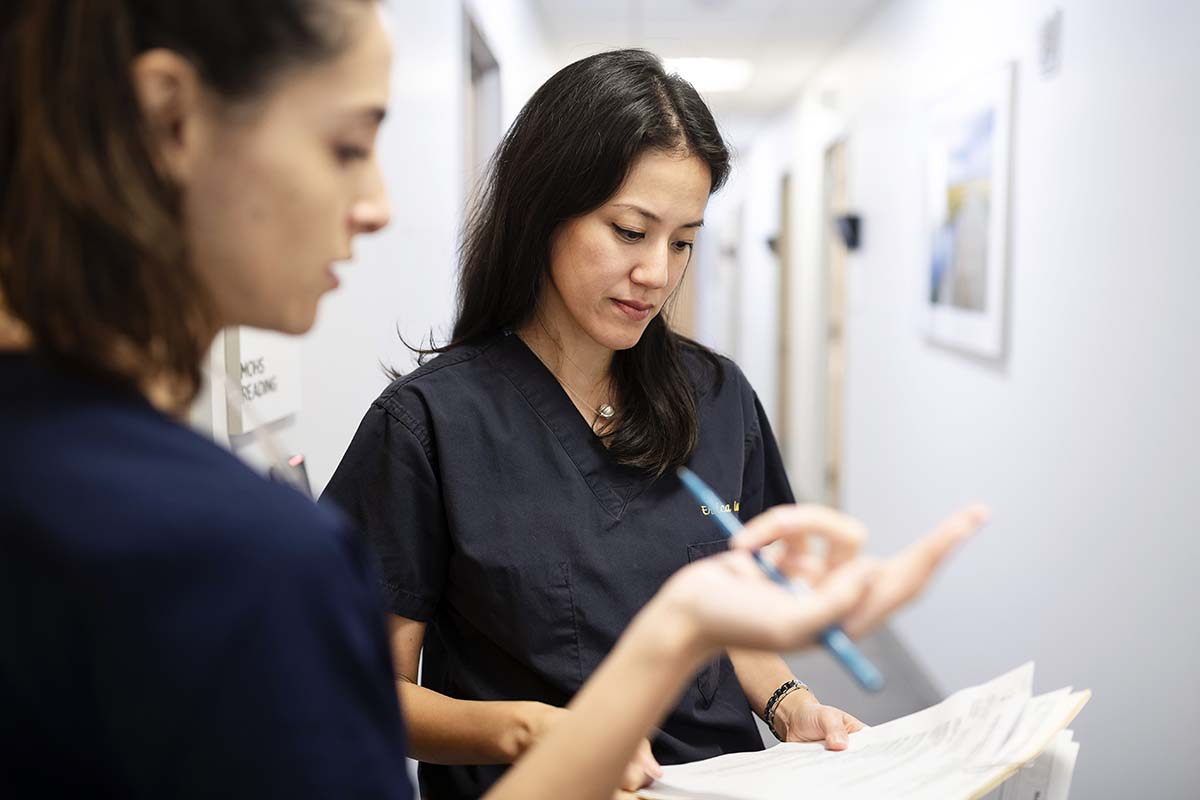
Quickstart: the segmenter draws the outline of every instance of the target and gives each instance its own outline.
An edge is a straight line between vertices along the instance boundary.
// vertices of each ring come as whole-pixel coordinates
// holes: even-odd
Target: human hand
[[[819,506],[785,506],[775,508],[752,520],[731,545],[736,549],[757,550],[773,542],[780,542],[784,551],[777,562],[780,570],[789,576],[817,584],[831,571],[855,557],[866,537],[866,529],[850,517]],[[902,606],[913,600],[925,590],[941,562],[990,518],[987,506],[971,505],[949,516],[930,532],[894,556],[879,562],[860,602],[840,623],[850,636],[861,636],[871,631]],[[809,541],[814,537],[827,539],[829,547],[823,558],[813,553]]]
[[[702,559],[680,570],[671,577],[647,607],[643,615],[654,619],[652,627],[660,637],[674,637],[697,658],[717,650],[731,648],[778,651],[792,649],[811,642],[825,628],[852,610],[862,597],[875,564],[867,559],[854,559],[828,572],[814,586],[814,592],[798,595],[770,581],[747,551],[733,551]]]
[[[520,723],[519,727],[522,732],[519,738],[518,757],[531,747],[553,727],[559,724],[572,724],[572,713],[567,709],[538,702],[521,703]],[[648,785],[654,780],[662,776],[662,769],[654,757],[648,739],[642,739],[633,760],[627,765],[620,784],[620,789],[627,792],[634,792]]]
[[[882,563],[860,604],[842,621],[843,629],[852,637],[862,637],[880,625],[898,609],[914,600],[927,588],[938,568],[953,551],[964,542],[990,518],[990,510],[984,505],[972,505],[945,518],[929,533]]]
[[[843,750],[848,747],[848,734],[864,729],[864,724],[853,716],[834,707],[821,704],[811,692],[802,688],[787,695],[780,701],[773,720],[774,732],[785,742],[813,742],[824,741],[827,750]]]
[[[971,506],[947,518],[933,531],[890,559],[880,561],[858,555],[866,538],[866,528],[852,517],[821,506],[779,506],[753,519],[732,543],[735,551],[699,561],[679,571],[664,586],[656,601],[703,651],[735,646],[774,651],[788,650],[810,643],[824,628],[839,620],[850,635],[862,635],[884,621],[891,613],[921,593],[947,555],[986,520],[989,512],[982,506]],[[814,591],[800,596],[768,581],[750,554],[777,540],[783,548],[776,565],[786,576],[805,579]],[[809,545],[815,537],[826,543],[824,555],[819,557]]]

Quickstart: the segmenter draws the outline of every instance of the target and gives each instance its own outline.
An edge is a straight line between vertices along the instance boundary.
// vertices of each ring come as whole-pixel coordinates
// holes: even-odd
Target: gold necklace
[[[615,415],[615,409],[610,403],[606,402],[597,407],[592,405],[574,388],[561,376],[556,372],[549,365],[533,347],[529,347],[530,350],[566,391],[586,408],[605,420],[611,420]],[[560,347],[560,351],[565,358],[579,369],[573,362]],[[544,326],[539,318],[539,323],[545,332]],[[548,337],[550,332],[546,331]]]
[[[594,407],[581,396],[566,381],[551,370],[550,371],[547,364],[547,369],[559,380],[560,384],[582,404],[590,410],[595,412],[598,416],[607,420],[611,419],[615,414],[615,410],[610,403],[602,403],[598,408]]]

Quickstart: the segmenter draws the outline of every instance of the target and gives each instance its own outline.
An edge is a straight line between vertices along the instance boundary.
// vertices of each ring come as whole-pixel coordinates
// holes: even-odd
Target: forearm
[[[633,757],[639,743],[677,701],[683,686],[703,661],[707,650],[697,634],[672,613],[652,603],[636,618],[621,640],[569,706],[571,713],[566,722],[555,725],[536,746],[517,763],[487,796],[490,800],[570,798],[610,800],[627,765]]]
[[[795,678],[793,673],[781,657],[776,653],[730,648],[728,653],[741,686],[751,707],[757,715],[761,716],[770,697],[782,684]],[[809,691],[801,688],[799,691],[810,695],[809,699],[816,701]]]
[[[403,679],[397,679],[397,688],[407,727],[410,757],[424,762],[438,764],[495,764],[512,763],[533,738],[528,723],[528,707],[536,704],[517,701],[469,701],[451,698]]]

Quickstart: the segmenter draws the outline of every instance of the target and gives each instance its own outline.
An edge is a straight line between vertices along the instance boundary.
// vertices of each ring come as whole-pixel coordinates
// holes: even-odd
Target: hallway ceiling
[[[763,116],[782,108],[833,52],[886,0],[531,0],[553,49],[563,64],[597,51],[617,47],[643,46],[666,58],[687,57],[735,58],[749,60],[754,66],[754,74],[746,89],[736,92],[702,92],[716,112],[724,116]]]

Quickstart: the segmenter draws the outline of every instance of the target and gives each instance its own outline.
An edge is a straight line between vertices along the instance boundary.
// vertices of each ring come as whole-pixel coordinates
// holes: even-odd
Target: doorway
[[[499,63],[469,13],[464,13],[464,35],[466,70],[464,121],[465,143],[465,174],[468,198],[474,197],[489,161],[502,135],[501,93]]]
[[[791,362],[795,329],[792,323],[792,182],[790,173],[784,173],[780,179],[778,232],[771,242],[777,265],[778,308],[777,357],[776,365],[777,383],[777,401],[774,425],[776,437],[785,463],[789,463],[791,438]]]
[[[825,313],[823,370],[826,386],[824,401],[824,437],[823,502],[834,507],[842,507],[844,441],[846,277],[849,251],[836,231],[835,218],[848,210],[846,142],[843,138],[825,150],[823,173],[824,196],[823,200],[824,274]]]

